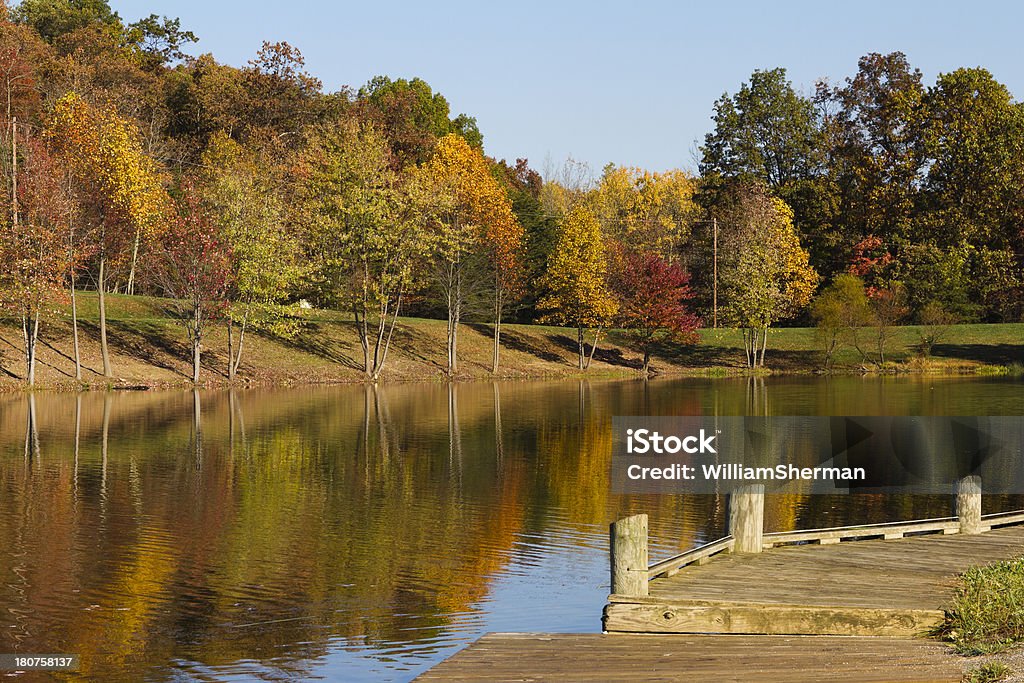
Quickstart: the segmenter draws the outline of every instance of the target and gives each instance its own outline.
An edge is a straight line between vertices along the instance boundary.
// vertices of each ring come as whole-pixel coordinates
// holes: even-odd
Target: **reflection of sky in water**
[[[1024,391],[1013,381],[868,378],[773,378],[769,380],[718,380],[516,383],[463,385],[391,385],[376,391],[355,387],[203,393],[199,444],[192,395],[178,392],[82,396],[79,452],[74,448],[75,396],[38,394],[35,438],[25,396],[0,397],[0,586],[0,651],[61,651],[76,646],[92,658],[92,678],[166,678],[183,681],[323,679],[353,681],[408,680],[487,632],[597,632],[608,587],[607,524],[622,515],[649,512],[654,561],[723,535],[725,496],[616,496],[608,491],[612,415],[1024,414]],[[948,515],[948,496],[777,496],[766,499],[766,523],[770,531]],[[989,496],[985,512],[1020,506],[1018,500]]]

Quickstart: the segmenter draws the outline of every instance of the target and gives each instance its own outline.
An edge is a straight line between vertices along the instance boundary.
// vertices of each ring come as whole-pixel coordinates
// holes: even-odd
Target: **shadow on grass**
[[[290,349],[314,355],[322,359],[336,363],[355,370],[363,370],[351,353],[353,349],[353,344],[332,339],[329,335],[324,333],[325,325],[347,325],[342,322],[333,322],[327,323],[306,321],[296,336],[290,338],[277,336],[269,333],[252,331],[259,337],[274,341]]]
[[[933,346],[932,355],[938,357],[968,360],[995,365],[1005,365],[1016,362],[1024,362],[1024,344],[952,344],[944,343]]]
[[[594,360],[613,366],[638,370],[642,368],[642,358],[626,358],[621,348],[611,348],[607,344],[603,345],[599,343],[593,354]],[[550,334],[545,336],[552,344],[564,349],[571,354],[573,359],[578,358],[578,341],[565,335],[555,334]],[[589,354],[591,350],[590,342],[592,337],[585,340],[585,352]],[[607,336],[601,338],[607,341]],[[575,365],[575,361],[570,364]]]
[[[564,361],[563,357],[552,351],[543,347],[527,336],[513,329],[503,328],[501,332],[500,342],[503,349],[512,350],[531,355],[541,360],[557,363]],[[467,323],[468,327],[487,338],[493,340],[493,326],[485,323]]]
[[[187,373],[181,371],[165,358],[169,356],[186,360],[190,358],[191,348],[165,336],[165,325],[152,322],[135,320],[130,323],[120,320],[107,320],[108,344],[122,354],[178,375],[189,377]],[[80,330],[90,337],[96,344],[100,343],[100,333],[98,323],[80,321]]]
[[[442,370],[446,370],[446,364],[442,363],[436,358],[429,358],[423,350],[430,347],[431,339],[429,335],[417,331],[409,326],[400,324],[396,326],[392,340],[392,350],[396,349],[426,364]]]

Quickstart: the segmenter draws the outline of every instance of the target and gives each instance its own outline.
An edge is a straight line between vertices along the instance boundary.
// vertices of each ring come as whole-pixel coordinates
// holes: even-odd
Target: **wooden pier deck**
[[[720,554],[712,561],[650,582],[648,597],[611,596],[604,615],[605,631],[660,633],[734,633],[893,636],[915,636],[940,623],[952,590],[954,577],[972,565],[985,564],[1024,554],[1024,527],[1014,526],[976,535],[928,535],[897,540],[870,540],[821,545],[791,545],[756,554]]]
[[[416,679],[422,682],[608,682],[663,681],[667,682],[730,681],[741,683],[817,683],[824,682],[954,683],[961,680],[966,665],[964,660],[951,655],[944,645],[922,640],[858,637],[581,634],[489,634]]]
[[[763,487],[748,487],[735,493],[730,503],[730,536],[649,565],[646,514],[617,521],[611,528],[611,594],[603,614],[603,635],[489,634],[419,678],[424,681],[823,681],[959,681],[971,663],[940,643],[920,638],[942,621],[954,589],[956,575],[971,567],[1024,555],[1024,511],[982,516],[980,480],[973,477],[960,481],[955,517],[850,527],[763,533]]]

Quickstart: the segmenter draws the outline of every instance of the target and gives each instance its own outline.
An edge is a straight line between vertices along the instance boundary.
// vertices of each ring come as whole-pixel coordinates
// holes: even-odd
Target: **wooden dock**
[[[794,681],[958,681],[971,663],[937,642],[919,638],[941,623],[958,575],[969,567],[1024,555],[1024,511],[982,516],[980,480],[971,476],[958,484],[954,517],[849,527],[763,533],[763,487],[747,486],[735,491],[730,501],[730,535],[655,564],[648,562],[647,515],[629,517],[611,525],[611,593],[603,614],[603,635],[489,634],[417,680],[427,681],[675,681],[679,680]]]
[[[1024,527],[1014,526],[978,535],[926,535],[898,540],[869,540],[821,545],[791,545],[756,554],[722,554],[709,563],[690,567],[672,576],[655,579],[650,584],[648,596],[611,596],[603,614],[606,632],[791,634],[886,636],[916,636],[941,623],[956,575],[974,564],[984,564],[1024,554]]]
[[[649,681],[766,683],[875,682],[957,683],[962,677],[966,661],[950,654],[942,644],[921,640],[859,637],[676,635],[578,634],[489,634],[421,676],[416,681],[477,682],[624,682]]]
[[[647,516],[629,517],[611,525],[612,589],[602,622],[605,632],[868,636],[912,637],[926,632],[942,622],[956,575],[972,565],[985,564],[1024,554],[1024,513],[1014,512],[981,516],[981,483],[973,476],[961,482],[956,498],[956,517],[775,533],[763,533],[763,486],[739,488],[730,502],[730,536],[649,566],[647,556]]]

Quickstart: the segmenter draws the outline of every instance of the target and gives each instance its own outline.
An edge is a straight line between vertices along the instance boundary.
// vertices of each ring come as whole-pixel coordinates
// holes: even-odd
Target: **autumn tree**
[[[53,42],[62,36],[84,27],[97,24],[114,31],[120,30],[121,22],[118,14],[111,9],[108,0],[22,0],[13,11],[13,18],[17,21],[33,27],[45,41]]]
[[[523,283],[540,281],[547,268],[547,259],[554,249],[558,234],[558,218],[544,210],[541,196],[543,191],[544,181],[540,174],[530,167],[526,159],[517,159],[514,166],[503,160],[492,164],[492,173],[501,185],[511,201],[512,210],[523,229],[522,276]],[[538,316],[536,308],[537,301],[541,295],[539,288],[523,287],[519,289],[515,308],[518,321],[534,321]]]
[[[275,179],[274,164],[263,155],[239,144],[223,133],[216,133],[202,157],[200,192],[220,231],[220,237],[230,249],[231,284],[225,296],[231,304],[224,315],[228,341],[228,378],[234,380],[242,361],[246,334],[250,327],[288,337],[295,333],[291,307],[284,304],[300,272],[297,262],[297,242],[286,230],[286,214],[280,176]],[[237,346],[234,335],[236,325],[238,329]]]
[[[257,55],[243,72],[242,86],[248,95],[244,112],[249,128],[266,128],[279,135],[297,136],[303,127],[315,121],[322,85],[320,81],[306,71],[304,58],[300,50],[286,42],[265,42]]]
[[[358,90],[356,101],[359,116],[369,121],[390,141],[395,165],[399,168],[425,162],[429,160],[438,141],[446,135],[453,133],[463,138],[472,147],[479,150],[482,146],[482,138],[474,118],[461,114],[451,120],[449,103],[441,93],[433,91],[430,85],[421,79],[392,79],[386,76],[376,76]]]
[[[747,366],[753,368],[764,365],[768,329],[777,321],[795,315],[809,303],[820,277],[810,265],[807,251],[802,248],[792,222],[792,212],[783,201],[770,195],[764,186],[756,183],[743,183],[731,189],[726,200],[717,213],[722,232],[723,253],[728,255],[719,265],[724,314],[733,324],[742,329]]]
[[[515,291],[520,275],[523,232],[513,213],[508,197],[493,176],[483,155],[458,135],[450,134],[440,139],[431,160],[418,171],[417,178],[422,208],[426,213],[429,229],[435,280],[445,301],[448,321],[447,361],[449,375],[456,375],[458,331],[468,299],[480,289],[490,289],[494,329],[492,368],[498,370],[501,322],[508,296]]]
[[[548,264],[548,269],[542,284],[546,293],[537,305],[543,312],[543,321],[571,327],[577,329],[578,369],[588,369],[600,339],[601,330],[612,321],[618,307],[607,281],[607,257],[599,220],[590,209],[581,204],[569,211],[563,219],[559,238]],[[587,329],[595,329],[594,337],[589,356],[586,352],[584,338]]]
[[[306,236],[312,267],[310,277],[322,300],[340,305],[352,312],[363,353],[363,372],[368,380],[377,381],[384,369],[394,330],[405,298],[414,281],[416,270],[427,248],[420,223],[409,215],[410,202],[392,165],[391,153],[385,138],[370,125],[350,118],[320,127],[311,133],[300,158],[298,176]]]
[[[192,365],[192,382],[198,384],[200,379],[202,344],[209,326],[224,315],[229,305],[227,297],[232,275],[230,248],[217,225],[209,207],[204,205],[199,191],[191,181],[186,181],[181,190],[181,195],[174,218],[161,236],[152,254],[152,269],[157,283],[168,298],[177,319],[185,329],[191,347]]]
[[[100,110],[88,104],[74,93],[70,93],[57,102],[49,121],[48,135],[67,161],[75,176],[76,190],[81,202],[90,210],[97,234],[96,256],[98,260],[97,287],[99,303],[101,347],[104,377],[112,377],[108,346],[105,298],[109,265],[130,259],[140,239],[156,235],[168,206],[168,199],[155,164],[144,154],[135,127],[111,110]]]
[[[811,306],[811,314],[816,324],[816,336],[823,349],[824,368],[828,370],[832,367],[836,353],[847,343],[861,350],[860,330],[871,323],[872,315],[864,283],[860,278],[852,274],[846,273],[839,275],[821,292],[813,300]]]
[[[685,172],[677,170],[661,173],[610,165],[606,168],[600,181],[590,198],[594,210],[602,224],[605,235],[635,248],[657,254],[669,262],[678,260],[681,247],[689,239],[692,225],[699,218],[700,208],[694,200],[697,184],[695,179]]]
[[[0,276],[0,303],[21,320],[25,366],[25,377],[29,385],[35,384],[37,348],[41,320],[63,296],[65,279],[69,271],[71,254],[65,249],[67,229],[74,217],[76,206],[64,182],[64,170],[38,138],[26,138],[19,134],[21,152],[12,171],[17,179],[15,196],[11,206],[11,214],[0,225],[0,259],[5,264]]]
[[[909,309],[906,304],[906,293],[902,285],[897,283],[890,288],[879,290],[869,299],[871,314],[870,321],[875,333],[874,339],[877,356],[877,364],[881,367],[885,362],[885,354],[889,343],[893,335],[895,326],[899,324],[907,316]]]
[[[15,24],[5,20],[0,20],[0,85],[3,89],[3,109],[6,121],[10,122],[15,118],[25,122],[38,112],[41,103],[39,75],[43,65],[50,57],[49,46],[42,42],[36,33],[26,26]],[[5,128],[9,133],[10,125]]]
[[[925,91],[920,70],[912,68],[903,52],[895,52],[888,54],[873,53],[860,58],[857,74],[838,86],[820,83],[816,94],[816,102],[822,114],[822,125],[830,141],[829,172],[836,180],[840,196],[839,207],[846,235],[855,240],[872,234],[887,237],[906,237],[911,234],[915,203],[918,197],[924,164]]]
[[[655,254],[620,249],[614,260],[611,281],[618,303],[618,321],[643,353],[642,373],[649,373],[651,352],[661,343],[668,340],[683,344],[692,344],[697,342],[696,330],[700,327],[700,319],[688,309],[688,301],[693,297],[689,285],[689,275],[677,264],[672,264]]]

